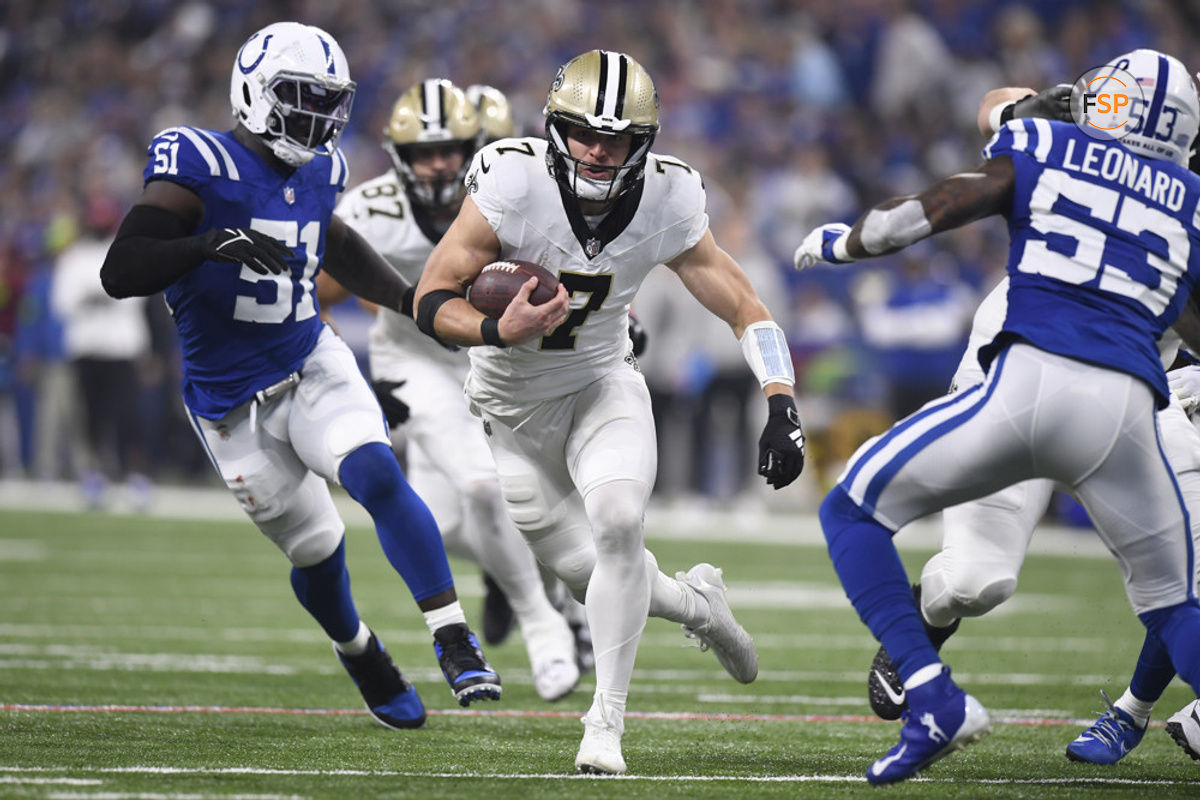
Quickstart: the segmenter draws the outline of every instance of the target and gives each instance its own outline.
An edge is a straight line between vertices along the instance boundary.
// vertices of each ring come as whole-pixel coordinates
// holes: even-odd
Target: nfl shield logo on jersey
[[[295,192],[292,186],[286,186],[284,189],[284,198],[286,203],[290,205],[294,204],[295,200]]]

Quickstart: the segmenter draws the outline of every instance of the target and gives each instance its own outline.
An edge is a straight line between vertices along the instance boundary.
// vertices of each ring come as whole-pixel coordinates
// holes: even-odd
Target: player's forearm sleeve
[[[396,311],[402,311],[405,294],[412,289],[411,285],[351,227],[345,225],[345,235],[337,251],[327,252],[322,267],[326,272],[354,295]]]
[[[870,255],[877,255],[898,250],[932,234],[932,227],[919,200],[915,199],[908,199],[893,208],[885,210],[873,209],[865,217],[861,225],[860,238],[863,247]]]
[[[100,270],[102,284],[109,295],[115,298],[154,295],[205,261],[200,237],[191,236],[187,223],[180,216],[161,208],[145,205],[135,205],[126,216]]]

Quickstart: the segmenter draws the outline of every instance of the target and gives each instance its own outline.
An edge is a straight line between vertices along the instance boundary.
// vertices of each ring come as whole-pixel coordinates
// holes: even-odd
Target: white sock
[[[927,683],[942,674],[944,665],[940,662],[935,662],[919,669],[907,680],[903,684],[905,690],[909,691]]]
[[[1149,721],[1154,703],[1140,700],[1127,688],[1124,693],[1113,705],[1129,714],[1135,721],[1140,728],[1145,728]]]
[[[459,602],[456,600],[445,606],[429,611],[423,612],[424,619],[431,633],[435,633],[439,629],[448,625],[459,624],[466,625],[465,615]]]
[[[371,636],[371,632],[364,622],[360,620],[359,628],[355,636],[351,640],[344,642],[334,642],[335,646],[342,654],[353,656],[362,654],[366,649]]]
[[[645,580],[645,573],[638,570],[625,570],[608,565],[603,558],[598,560],[589,582],[586,605],[587,618],[592,636],[595,660],[596,687],[608,693],[608,687],[618,688],[614,696],[627,692],[632,675],[638,645],[646,620],[650,593]]]
[[[628,692],[608,689],[603,690],[597,689],[594,695],[593,705],[588,713],[594,718],[599,715],[608,723],[615,726],[618,730],[623,732],[623,721],[627,700]]]
[[[683,580],[669,577],[658,569],[656,557],[646,549],[645,554],[648,578],[651,591],[649,615],[684,624],[690,628],[697,628],[707,623],[711,613],[707,600]]]

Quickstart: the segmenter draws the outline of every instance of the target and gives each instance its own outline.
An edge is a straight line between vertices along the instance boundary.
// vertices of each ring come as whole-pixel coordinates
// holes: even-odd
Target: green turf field
[[[876,646],[842,596],[823,548],[780,538],[730,536],[698,526],[699,541],[647,532],[661,566],[669,573],[705,559],[724,568],[734,610],[759,643],[760,677],[749,687],[728,680],[712,655],[688,647],[675,625],[652,619],[639,651],[623,748],[631,775],[617,779],[574,776],[573,761],[592,687],[589,676],[575,694],[554,706],[537,700],[518,639],[486,651],[504,679],[504,700],[460,713],[437,670],[428,635],[408,594],[383,557],[371,531],[356,526],[349,531],[348,558],[359,608],[415,683],[432,714],[422,731],[392,732],[371,721],[321,633],[291,596],[284,558],[246,522],[0,511],[0,798],[466,798],[751,797],[814,798],[866,796],[865,767],[894,743],[898,724],[873,721],[865,697],[865,673]],[[988,707],[997,723],[991,737],[934,765],[922,778],[887,790],[890,797],[1089,798],[1200,797],[1200,769],[1166,735],[1161,722],[1192,697],[1178,680],[1156,710],[1156,722],[1137,751],[1113,768],[1067,762],[1062,749],[1102,705],[1099,688],[1116,697],[1124,688],[1141,642],[1141,629],[1126,604],[1115,564],[1107,558],[1034,555],[1028,560],[1017,599],[992,617],[968,622],[943,651],[958,680]],[[478,620],[479,580],[471,567],[455,562],[465,608]],[[904,550],[912,574],[929,551]]]

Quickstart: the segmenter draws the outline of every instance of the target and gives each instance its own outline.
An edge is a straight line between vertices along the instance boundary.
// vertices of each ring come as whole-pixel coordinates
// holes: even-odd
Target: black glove
[[[407,382],[403,380],[398,382],[380,381],[373,381],[371,386],[384,413],[389,428],[397,427],[407,421],[410,415],[409,406],[398,397],[396,391]]]
[[[759,441],[759,460],[758,473],[766,478],[768,484],[777,490],[789,485],[801,474],[804,465],[805,441],[800,421],[793,399],[784,393],[768,397],[769,416]]]
[[[1017,101],[1000,115],[1002,123],[1014,118],[1028,118],[1035,117],[1066,122],[1074,122],[1070,105],[1072,88],[1071,84],[1059,84]]]
[[[250,228],[214,228],[199,236],[204,259],[215,261],[242,263],[258,274],[280,274],[290,270],[286,260],[294,255],[292,249],[273,237]]]
[[[645,328],[637,317],[632,312],[629,314],[628,327],[628,334],[633,346],[631,351],[635,357],[639,356],[645,351],[648,340],[648,334]]]

